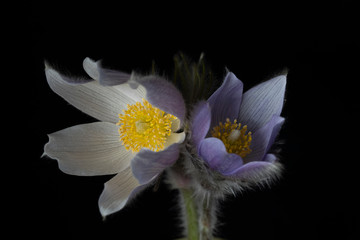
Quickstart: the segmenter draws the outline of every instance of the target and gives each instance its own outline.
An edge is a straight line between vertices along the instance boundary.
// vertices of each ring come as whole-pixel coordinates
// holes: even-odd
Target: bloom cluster
[[[74,126],[49,134],[49,141],[44,148],[44,155],[57,160],[62,171],[69,174],[87,176],[117,174],[106,183],[99,200],[99,208],[102,215],[106,216],[122,209],[141,191],[152,184],[165,170],[168,174],[169,180],[176,188],[193,190],[194,194],[202,199],[212,197],[216,198],[237,192],[249,186],[268,183],[280,176],[281,166],[276,155],[271,152],[271,148],[284,122],[284,118],[280,116],[283,107],[286,79],[286,75],[279,75],[254,87],[243,93],[243,83],[231,72],[227,73],[220,87],[204,100],[204,94],[196,96],[204,86],[192,90],[193,95],[178,89],[185,89],[186,81],[180,86],[156,74],[141,75],[134,72],[130,74],[102,67],[101,62],[86,58],[82,64],[89,77],[85,79],[67,77],[46,64],[45,73],[50,88],[72,105],[87,114],[100,121]]]

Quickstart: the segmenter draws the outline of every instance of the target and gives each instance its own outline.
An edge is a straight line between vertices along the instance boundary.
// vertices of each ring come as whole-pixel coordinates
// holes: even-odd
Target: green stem
[[[185,210],[185,221],[187,232],[187,240],[210,240],[217,239],[212,236],[213,231],[213,226],[214,216],[212,216],[213,208],[215,203],[213,199],[201,200],[193,197],[193,191],[189,189],[180,189],[183,197]]]
[[[187,232],[187,239],[190,240],[199,240],[199,235],[198,216],[196,204],[193,197],[193,193],[191,190],[187,189],[181,189],[181,192],[183,197],[185,208],[185,213]]]
[[[211,240],[213,239],[212,232],[212,222],[213,220],[211,214],[212,216],[213,204],[212,199],[208,199],[208,201],[202,201],[200,208],[201,210],[199,214],[199,219],[200,237],[201,235],[200,240]]]

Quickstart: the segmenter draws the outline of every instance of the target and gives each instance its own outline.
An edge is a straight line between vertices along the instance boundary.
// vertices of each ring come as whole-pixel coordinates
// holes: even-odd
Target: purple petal
[[[249,131],[256,132],[260,128],[266,124],[271,119],[273,115],[280,115],[283,106],[285,89],[286,83],[286,75],[282,75],[271,79],[252,88],[244,93],[239,115],[239,122],[248,126]]]
[[[221,163],[217,168],[217,171],[221,173],[222,175],[227,176],[233,175],[236,172],[243,166],[243,160],[239,155],[235,154],[226,154],[223,158],[222,162]]]
[[[223,143],[220,139],[212,137],[208,138],[207,138],[202,141],[201,142],[198,151],[199,155],[205,160],[212,169],[216,168],[216,166],[220,164],[223,156],[226,154],[226,149]]]
[[[242,99],[243,84],[233,73],[229,72],[226,76],[222,85],[209,97],[208,101],[210,105],[212,113],[211,126],[219,125],[219,122],[224,122],[228,117],[232,121],[238,118],[239,111]]]
[[[273,154],[266,154],[263,160],[265,162],[273,163],[277,161],[277,157]]]
[[[204,159],[211,169],[215,170],[219,172],[224,175],[231,175],[239,169],[243,164],[243,160],[239,155],[235,154],[230,154],[226,152],[226,148],[221,140],[217,138],[205,138],[200,144],[199,151],[199,155]]]
[[[261,174],[259,173],[269,167],[271,167],[272,163],[268,162],[258,161],[254,161],[256,162],[251,162],[243,165],[241,168],[237,169],[237,171],[233,173],[233,176],[249,178],[249,177],[253,177],[251,175],[255,176],[257,174]]]
[[[151,76],[146,76],[137,80],[136,81],[140,84],[145,87],[146,91],[146,99],[154,106],[160,109],[177,117],[183,122],[185,115],[186,110],[185,107],[185,103],[181,93],[173,84],[166,80],[158,76],[150,75]]]
[[[145,184],[149,182],[153,179],[164,170],[174,164],[177,159],[178,159],[180,150],[179,149],[179,144],[173,144],[164,150],[158,152],[154,152],[148,149],[143,149],[136,155],[134,159],[132,159],[131,165],[133,174],[138,180],[140,184]]]
[[[275,140],[279,133],[283,124],[285,121],[285,119],[281,117],[273,117],[273,121],[275,122],[272,130],[271,135],[267,144],[267,148],[266,148],[265,152],[268,152],[275,141]]]
[[[205,101],[202,101],[197,104],[194,109],[192,116],[191,126],[192,134],[192,138],[193,142],[198,149],[200,143],[206,136],[208,132],[210,127],[211,117],[211,112],[209,104]]]
[[[261,161],[274,142],[275,139],[278,134],[285,119],[279,116],[273,116],[269,122],[259,129],[252,135],[252,139],[253,139],[251,144],[250,147],[252,151],[252,152],[244,158],[245,162],[260,161]]]
[[[264,183],[268,184],[272,181],[278,178],[281,173],[282,169],[282,165],[277,162],[273,163],[261,161],[261,162],[255,161],[257,162],[254,162],[248,163],[244,165],[235,173],[232,176],[251,184],[264,184]]]

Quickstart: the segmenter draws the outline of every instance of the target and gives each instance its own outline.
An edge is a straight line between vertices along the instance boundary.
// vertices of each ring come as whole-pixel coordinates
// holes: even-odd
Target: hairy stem
[[[193,193],[191,190],[187,189],[181,189],[181,192],[184,200],[185,214],[187,233],[187,239],[190,240],[199,240],[199,231],[198,220],[197,207],[193,197]]]
[[[213,230],[214,220],[213,212],[214,202],[212,199],[208,198],[203,199],[195,198],[192,190],[188,189],[181,189],[182,197],[183,195],[185,214],[185,219],[186,223],[185,224],[187,231],[187,240],[212,240],[214,239],[212,234]]]
[[[201,202],[199,206],[199,222],[200,236],[200,240],[212,240],[213,238],[213,233],[214,217],[212,212],[213,210],[213,199],[209,198],[202,201]]]

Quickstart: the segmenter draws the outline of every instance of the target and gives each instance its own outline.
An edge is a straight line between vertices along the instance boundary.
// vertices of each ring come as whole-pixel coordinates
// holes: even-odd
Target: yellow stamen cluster
[[[171,135],[172,131],[171,130],[172,122],[177,118],[174,116],[152,106],[149,102],[142,98],[143,103],[139,102],[132,105],[128,104],[126,110],[123,110],[123,114],[119,114],[120,121],[116,124],[120,126],[119,131],[120,139],[127,150],[131,150],[133,152],[139,152],[143,148],[147,148],[153,151],[160,151],[164,149],[167,137]]]
[[[228,153],[233,153],[237,154],[242,157],[244,157],[251,152],[250,146],[252,139],[250,131],[246,135],[247,129],[246,125],[241,128],[241,124],[235,119],[233,123],[227,118],[225,123],[220,122],[219,125],[214,127],[211,132],[212,136],[221,139],[224,144]]]

